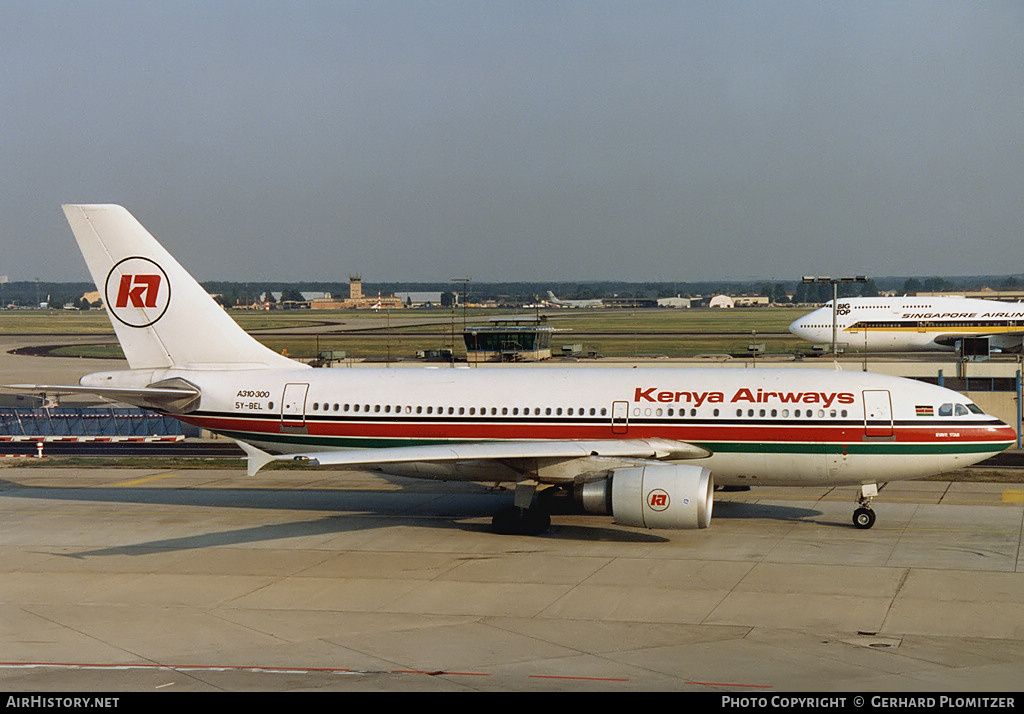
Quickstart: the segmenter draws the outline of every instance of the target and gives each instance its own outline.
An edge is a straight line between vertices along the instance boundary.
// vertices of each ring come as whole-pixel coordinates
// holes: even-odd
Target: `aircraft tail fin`
[[[246,333],[206,291],[153,237],[125,208],[117,205],[64,205],[65,214],[102,298],[109,318],[131,368],[136,369],[174,367],[194,369],[296,367],[297,363],[268,349]]]

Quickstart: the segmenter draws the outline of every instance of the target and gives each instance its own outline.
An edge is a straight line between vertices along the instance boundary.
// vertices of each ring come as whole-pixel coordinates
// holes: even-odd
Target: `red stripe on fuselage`
[[[252,419],[212,416],[187,416],[181,420],[209,430],[269,434],[280,434],[282,423],[289,427],[304,426],[308,435],[319,437],[412,440],[507,440],[661,438],[689,442],[727,441],[731,442],[856,443],[864,440],[865,432],[863,424],[797,424],[782,422],[771,424],[761,422],[749,424],[654,424],[630,422],[627,433],[612,432],[612,424],[481,422],[340,421]],[[895,424],[893,433],[896,442],[947,443],[952,439],[968,442],[1005,442],[1007,438],[1000,424],[966,425],[962,423],[907,425]]]

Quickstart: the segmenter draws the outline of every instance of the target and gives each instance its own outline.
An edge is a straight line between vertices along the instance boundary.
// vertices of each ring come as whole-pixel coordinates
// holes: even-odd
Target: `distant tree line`
[[[829,283],[808,283],[800,282],[796,286],[792,300],[793,303],[806,303],[817,304],[831,301],[833,297],[833,286]],[[880,292],[874,280],[869,279],[864,283],[847,283],[841,282],[836,285],[836,293],[839,298],[854,297],[878,297]]]
[[[545,299],[549,290],[562,299],[591,299],[609,297],[633,298],[694,297],[722,294],[750,294],[767,295],[773,303],[783,304],[789,301],[804,304],[819,304],[832,300],[831,284],[796,281],[746,282],[736,281],[680,282],[650,282],[640,283],[613,281],[476,283],[471,281],[455,285],[451,282],[388,282],[363,284],[363,295],[389,295],[399,292],[438,292],[442,294],[442,306],[447,307],[454,302],[491,300],[508,305],[523,305]],[[912,296],[920,292],[965,291],[982,288],[1011,289],[1024,287],[1024,277],[1016,275],[965,277],[898,277],[869,279],[864,283],[838,283],[839,297],[877,296],[884,290]],[[226,307],[255,304],[267,295],[279,294],[282,301],[302,300],[302,292],[328,293],[341,299],[349,295],[349,282],[245,282],[207,281],[202,285]],[[83,310],[92,307],[82,299],[83,294],[96,291],[94,284],[83,282],[61,283],[35,281],[0,282],[0,302],[2,306],[33,307],[45,302],[55,309],[69,305]]]

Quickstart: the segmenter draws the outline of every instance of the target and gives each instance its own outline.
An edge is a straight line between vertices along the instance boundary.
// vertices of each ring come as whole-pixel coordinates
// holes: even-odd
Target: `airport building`
[[[344,299],[327,297],[310,301],[310,307],[315,310],[354,309],[398,309],[404,307],[405,303],[399,298],[394,296],[363,296],[361,276],[352,275],[349,282],[349,297]]]
[[[442,291],[401,291],[395,293],[395,297],[408,307],[441,306],[442,302]],[[453,293],[457,297],[457,294]]]
[[[690,298],[684,298],[680,296],[664,298],[657,298],[657,303],[658,307],[683,309],[691,307],[692,302]]]
[[[543,320],[534,318],[501,318],[493,320],[491,326],[467,328],[463,333],[468,363],[489,362],[505,362],[538,361],[552,358],[551,335],[554,329],[543,324]]]
[[[1000,290],[984,288],[980,290],[972,291],[946,292],[917,292],[915,296],[924,297],[959,297],[991,300],[1009,302],[1024,302],[1024,289],[1000,289]]]
[[[737,307],[766,307],[770,304],[770,300],[767,296],[751,295],[742,295],[733,298],[734,305]]]

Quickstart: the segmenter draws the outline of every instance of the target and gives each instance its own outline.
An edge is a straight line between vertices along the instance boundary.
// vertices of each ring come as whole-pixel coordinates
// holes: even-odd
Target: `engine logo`
[[[104,299],[110,313],[120,322],[131,327],[144,328],[156,323],[166,312],[170,299],[170,285],[165,271],[156,263],[148,258],[138,257],[129,257],[118,262],[109,272],[105,284]]]
[[[664,511],[669,507],[670,501],[669,493],[661,489],[656,489],[649,492],[647,496],[647,503],[649,508],[655,511]]]

